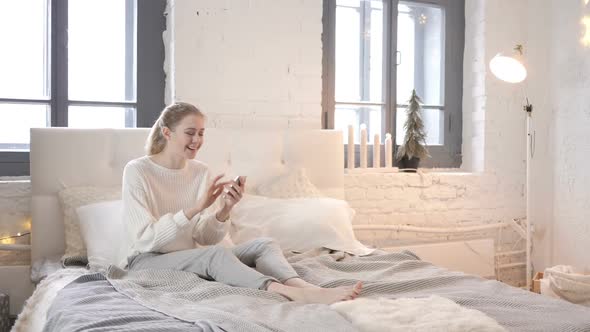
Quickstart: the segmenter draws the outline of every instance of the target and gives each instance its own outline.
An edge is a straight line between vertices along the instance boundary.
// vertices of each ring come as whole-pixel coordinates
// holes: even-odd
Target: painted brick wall
[[[486,90],[485,80],[486,74],[486,68],[485,9],[485,0],[473,0],[465,2],[465,39],[463,75],[463,130],[462,169],[473,172],[484,172],[484,167]]]
[[[322,56],[321,34],[322,30],[322,1],[312,0],[276,0],[204,1],[176,0],[171,2],[169,10],[169,24],[174,30],[169,34],[172,39],[168,44],[169,72],[174,78],[168,82],[171,98],[195,103],[200,106],[209,117],[209,125],[214,127],[237,128],[320,128],[321,124]]]
[[[0,176],[0,238],[30,229],[30,222],[29,218],[30,212],[30,201],[31,193],[28,178],[18,177],[4,178]],[[27,265],[30,261],[30,253],[26,251],[4,251],[0,250],[0,266],[7,265]],[[24,244],[29,244],[30,237],[26,236],[9,243]]]
[[[590,122],[590,46],[584,46],[581,40],[585,31],[582,21],[583,17],[590,17],[590,5],[585,1],[570,1],[544,0],[541,5],[529,0],[531,15],[529,24],[530,38],[534,43],[530,56],[534,73],[542,72],[531,80],[532,97],[535,105],[535,128],[538,137],[537,152],[533,161],[533,195],[531,203],[532,220],[539,226],[534,240],[539,252],[535,257],[535,264],[541,268],[561,264],[571,265],[581,271],[590,272],[590,263],[587,252],[590,229],[589,195],[590,179],[587,174],[590,146],[588,138],[588,129]],[[548,74],[551,80],[543,79]]]
[[[354,223],[359,225],[384,224],[388,225],[395,224],[435,227],[472,226],[483,223],[492,223],[509,219],[523,217],[522,194],[518,193],[514,195],[501,194],[509,191],[499,178],[489,174],[456,172],[411,174],[407,173],[372,173],[368,172],[360,174],[346,174],[345,179],[345,198],[356,211]],[[501,232],[492,231],[468,234],[445,235],[400,233],[389,231],[356,231],[360,241],[380,248],[420,242],[429,242],[452,241],[475,238],[479,236],[495,238],[497,251],[511,251],[519,237],[510,229],[505,229]],[[524,285],[524,269],[520,267],[502,270],[498,272],[499,279],[514,285]],[[525,260],[523,256],[510,258],[500,264]]]
[[[534,226],[532,259],[536,270],[541,271],[553,265],[552,258],[552,240],[554,213],[554,199],[555,191],[553,183],[554,178],[555,132],[555,108],[552,104],[553,89],[564,81],[550,79],[546,77],[556,78],[555,69],[552,63],[555,51],[552,46],[556,44],[561,48],[561,41],[556,40],[552,31],[560,29],[556,26],[555,15],[556,11],[560,11],[562,3],[558,3],[551,0],[542,0],[538,1],[530,0],[528,4],[529,10],[528,23],[528,37],[525,52],[528,65],[530,69],[527,76],[528,95],[534,108],[532,116],[532,130],[536,141],[533,157],[530,161],[531,195],[529,216]]]

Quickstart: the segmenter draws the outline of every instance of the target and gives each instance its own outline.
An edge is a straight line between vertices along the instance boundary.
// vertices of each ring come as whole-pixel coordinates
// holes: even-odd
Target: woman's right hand
[[[199,209],[199,212],[204,210],[213,204],[216,200],[223,192],[225,184],[226,185],[232,181],[218,182],[225,174],[221,174],[216,176],[211,184],[208,188],[205,196],[200,198],[197,203],[197,209]]]
[[[212,182],[207,189],[203,197],[199,197],[196,205],[193,209],[185,210],[185,214],[188,219],[192,219],[195,215],[201,212],[206,209],[213,204],[216,200],[223,192],[225,184],[226,185],[232,181],[218,182],[225,174],[220,174],[214,178]]]

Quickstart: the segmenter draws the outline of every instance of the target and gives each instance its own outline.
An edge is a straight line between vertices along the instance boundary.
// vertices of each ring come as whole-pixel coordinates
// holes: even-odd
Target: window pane
[[[336,9],[335,92],[336,101],[361,101],[382,102],[384,89],[383,74],[384,67],[383,62],[383,30],[384,24],[383,5],[382,1],[346,1],[338,0]]]
[[[136,110],[133,108],[118,107],[102,106],[70,106],[68,113],[68,126],[78,128],[117,128],[136,127]]]
[[[50,123],[50,110],[48,105],[3,103],[0,103],[0,149],[5,150],[28,150],[30,141],[30,128],[48,127]]]
[[[405,102],[410,98],[412,90],[415,88],[414,79],[414,58],[415,42],[414,19],[410,16],[408,6],[400,4],[398,7],[398,27],[397,48],[398,52],[397,64],[397,100],[400,102]]]
[[[348,126],[353,125],[355,136],[355,143],[360,143],[360,125],[363,123],[367,125],[368,133],[368,143],[372,145],[375,134],[379,134],[382,142],[384,140],[384,136],[382,132],[382,106],[364,106],[337,104],[335,110],[335,129],[344,131],[343,132],[344,143],[348,141]]]
[[[399,52],[397,72],[397,95],[398,101],[405,101],[411,94],[412,88],[416,90],[426,105],[444,105],[443,91],[444,37],[444,13],[442,8],[426,4],[400,2],[398,9],[398,43],[397,48]]]
[[[48,41],[49,29],[47,0],[31,0],[21,1],[0,1],[0,45],[2,45],[2,52],[0,52],[0,98],[12,98],[45,99],[49,96],[49,75],[48,56],[49,52]]]
[[[335,96],[336,100],[356,101],[360,100],[360,79],[359,75],[360,65],[360,42],[359,38],[360,28],[360,15],[358,2],[356,8],[343,7],[337,6],[336,11],[336,31],[335,54]]]
[[[383,3],[380,1],[371,1],[370,20],[370,30],[369,37],[370,46],[368,76],[369,76],[368,89],[369,98],[362,99],[365,101],[380,102],[384,101],[383,95],[385,83],[383,80],[383,74],[384,64],[383,49],[384,45],[383,40],[383,30],[384,24]]]
[[[437,109],[422,109],[422,113],[425,130],[427,135],[426,140],[426,145],[444,145],[444,133],[443,129],[444,123],[444,114],[443,110]],[[405,133],[404,126],[407,119],[406,107],[400,108],[398,106],[396,117],[396,144],[401,144],[405,137]]]
[[[68,5],[68,44],[69,100],[117,101],[134,101],[136,93],[135,28],[135,9],[129,16],[126,10],[126,4],[131,0],[69,0]]]

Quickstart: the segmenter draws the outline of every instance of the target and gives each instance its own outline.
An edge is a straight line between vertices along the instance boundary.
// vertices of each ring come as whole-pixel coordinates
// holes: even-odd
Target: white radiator
[[[387,251],[394,251],[409,250],[417,254],[423,260],[451,270],[460,271],[470,274],[492,279],[495,278],[495,273],[494,264],[495,256],[494,239],[480,239],[476,240],[417,245],[383,248]]]

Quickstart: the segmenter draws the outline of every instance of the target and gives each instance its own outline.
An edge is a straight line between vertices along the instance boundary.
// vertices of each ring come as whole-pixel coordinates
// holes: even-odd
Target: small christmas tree
[[[405,133],[404,141],[400,146],[397,152],[397,158],[401,159],[405,158],[410,161],[413,158],[422,159],[430,156],[426,147],[426,135],[424,127],[424,123],[422,117],[422,112],[421,107],[422,101],[414,89],[407,108],[406,110],[407,118],[404,125]]]

